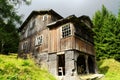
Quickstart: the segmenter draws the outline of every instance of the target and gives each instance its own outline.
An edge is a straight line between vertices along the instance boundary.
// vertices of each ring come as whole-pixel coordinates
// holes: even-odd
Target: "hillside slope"
[[[100,73],[105,75],[105,76],[104,80],[120,80],[120,62],[117,61],[113,59],[104,59],[106,60],[102,60],[98,62],[98,64],[99,70],[98,68],[99,72]]]
[[[13,54],[11,55],[6,55],[8,56],[4,55],[0,55],[0,80],[55,80],[55,78],[49,73],[45,70],[43,70],[36,66],[33,61],[28,59],[28,60],[17,59],[16,56],[18,55]]]

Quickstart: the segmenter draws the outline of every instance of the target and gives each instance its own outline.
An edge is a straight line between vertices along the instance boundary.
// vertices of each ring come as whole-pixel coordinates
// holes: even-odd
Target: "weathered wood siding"
[[[94,49],[94,45],[92,43],[85,41],[85,40],[78,37],[73,37],[76,39],[74,39],[75,41],[75,45],[74,49],[87,53],[93,55],[95,55]]]
[[[19,45],[19,50],[22,50],[22,47],[25,41],[26,42],[27,40],[28,44],[28,50],[31,52],[35,52],[33,51],[40,53],[46,52],[51,53],[56,52],[60,52],[65,50],[74,49],[90,54],[94,55],[95,51],[94,53],[94,47],[93,47],[94,45],[88,41],[84,39],[83,40],[82,35],[85,39],[86,38],[84,33],[86,32],[84,30],[80,28],[80,25],[74,26],[74,24],[70,22],[65,24],[60,26],[54,27],[50,29],[46,27],[47,24],[57,20],[58,18],[48,14],[44,14],[46,15],[42,15],[34,16],[28,23],[24,28],[21,33],[21,41]],[[70,24],[71,34],[70,36],[63,38],[62,37],[62,26],[66,25],[66,24]],[[41,45],[37,45],[36,47],[35,43],[36,37],[40,35],[44,36],[43,37],[43,41]],[[30,28],[31,24],[32,26],[31,22],[33,22],[34,20],[35,22],[35,23],[31,30]],[[46,16],[47,18],[48,19],[43,19],[43,16]],[[76,33],[81,36],[76,36],[75,33]]]
[[[71,23],[66,23],[71,25],[70,26],[72,33],[71,31],[71,36],[65,37],[67,38],[62,38],[62,26],[67,25],[65,24],[60,26],[50,29],[49,34],[49,40],[48,47],[49,45],[48,49],[49,48],[48,52],[50,53],[64,51],[65,50],[72,49],[72,43],[73,39],[72,41],[73,37],[73,33],[74,35],[73,29],[74,31],[73,24]]]
[[[74,34],[75,30],[75,28],[73,24],[71,23],[66,23],[71,25],[70,26],[72,32],[71,36],[65,37],[67,38],[62,38],[62,26],[66,25],[65,24],[58,27],[57,27],[50,29],[49,34],[48,38],[49,36],[48,42],[49,40],[48,45],[48,49],[49,47],[48,51],[49,53],[58,52],[66,50],[75,49],[80,51],[83,52],[93,55],[94,55],[94,47],[92,46],[95,46],[91,43],[85,40],[81,37],[79,37]]]
[[[35,45],[35,43],[34,43],[35,51],[36,49],[39,53],[48,52],[48,29],[46,29],[40,32],[34,36],[34,42],[35,42],[37,41],[35,41],[38,36],[42,35],[43,36],[42,40],[43,39],[41,44],[39,45]]]
[[[30,50],[30,52],[33,52],[37,50],[39,53],[44,52],[48,52],[48,44],[49,38],[48,40],[49,29],[45,26],[48,26],[46,25],[54,21],[58,20],[58,18],[56,16],[48,14],[43,14],[45,15],[37,15],[36,17],[36,15],[31,18],[30,20],[23,29],[20,34],[20,39],[19,48],[19,52],[23,51],[23,47],[22,49],[24,42],[28,41],[27,42],[30,44],[28,46]],[[37,36],[40,36],[38,35],[43,35],[43,43],[41,45],[37,46],[35,46],[35,40]],[[33,26],[32,24],[34,20],[35,22],[35,23]],[[48,19],[43,19],[43,17],[44,16]]]

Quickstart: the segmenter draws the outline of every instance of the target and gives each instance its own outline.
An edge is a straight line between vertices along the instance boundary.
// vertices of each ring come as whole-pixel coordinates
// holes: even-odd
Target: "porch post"
[[[89,72],[88,65],[89,67],[88,62],[88,55],[85,55],[85,59],[86,69],[86,73],[89,74]]]

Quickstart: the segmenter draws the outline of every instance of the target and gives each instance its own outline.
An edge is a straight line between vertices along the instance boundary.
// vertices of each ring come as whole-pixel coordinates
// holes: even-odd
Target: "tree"
[[[93,18],[93,23],[95,26],[93,29],[96,34],[94,38],[95,38],[95,45],[97,57],[97,59],[106,58],[113,58],[118,59],[118,56],[120,56],[120,48],[117,46],[120,45],[120,41],[118,37],[120,29],[118,28],[120,25],[120,23],[115,15],[110,12],[106,9],[104,5],[103,4],[101,12],[100,10],[96,12]]]
[[[21,17],[18,15],[17,15],[15,6],[18,4],[21,4],[21,1],[19,0],[0,0],[0,53],[3,53],[8,54],[8,52],[17,52],[18,47],[19,37],[18,32],[16,26],[17,25],[22,23],[21,21]],[[14,3],[18,1],[19,1],[19,3]]]

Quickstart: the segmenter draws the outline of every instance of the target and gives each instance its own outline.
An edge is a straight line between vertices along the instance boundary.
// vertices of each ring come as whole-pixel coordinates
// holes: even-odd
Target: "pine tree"
[[[97,59],[106,58],[112,58],[119,59],[117,58],[120,54],[119,55],[120,48],[118,47],[119,45],[120,39],[118,38],[119,32],[119,31],[118,27],[120,26],[119,23],[120,23],[114,14],[113,14],[106,9],[105,6],[102,6],[102,10],[100,12],[100,10],[96,12],[93,18],[93,24],[95,25],[94,29],[93,29],[96,34],[94,38],[95,38],[95,45],[97,57]]]

